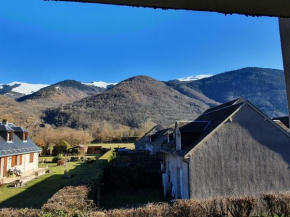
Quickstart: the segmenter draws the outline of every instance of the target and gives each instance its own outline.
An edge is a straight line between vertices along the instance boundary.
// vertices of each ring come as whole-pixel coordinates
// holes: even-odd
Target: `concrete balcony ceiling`
[[[47,0],[50,1],[68,1],[72,2],[95,3],[121,5],[140,7],[158,8],[165,9],[181,9],[197,11],[205,11],[218,12],[226,14],[241,14],[253,16],[266,16],[281,17],[290,18],[290,0]]]

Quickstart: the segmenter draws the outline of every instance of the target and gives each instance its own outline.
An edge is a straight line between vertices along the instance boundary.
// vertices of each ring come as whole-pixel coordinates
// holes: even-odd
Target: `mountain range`
[[[49,86],[45,86],[31,94],[21,93],[17,96],[15,89],[21,85],[16,86],[10,85],[0,85],[0,94],[16,99],[14,106],[23,106],[23,108],[32,108],[41,113],[41,117],[44,122],[58,126],[68,126],[74,128],[89,128],[95,123],[99,121],[108,121],[111,125],[120,124],[136,128],[147,122],[153,122],[167,126],[173,123],[177,120],[193,120],[205,110],[208,108],[233,99],[240,97],[250,101],[268,115],[274,117],[288,114],[285,86],[283,70],[260,68],[255,68],[251,67],[222,73],[213,75],[207,75],[202,78],[192,76],[187,78],[183,78],[165,82],[158,81],[147,76],[136,76],[125,80],[117,84],[97,82],[85,83],[72,80],[66,80]],[[2,104],[3,96],[0,100]]]
[[[176,80],[166,82],[167,85],[190,97],[195,97],[195,92],[191,92],[194,90],[202,94],[215,101],[222,103],[241,97],[250,101],[265,113],[271,117],[282,116],[288,113],[285,81],[284,77],[284,73],[282,70],[262,68],[249,67],[241,69],[222,73],[206,78],[194,81],[183,82]]]
[[[188,97],[169,87],[164,83],[156,80],[147,76],[135,76],[119,83],[119,84],[101,94],[91,96],[57,108],[53,108],[45,111],[44,119],[47,123],[56,125],[57,126],[68,126],[73,128],[77,127],[88,128],[95,122],[104,120],[113,125],[117,123],[135,128],[139,128],[144,123],[149,121],[157,123],[161,123],[165,125],[169,125],[180,119],[188,119],[193,120],[203,111],[210,107],[198,99]]]
[[[51,85],[45,84],[32,84],[21,82],[16,81],[8,84],[0,84],[0,95],[4,95],[10,98],[14,99],[19,98],[23,96],[32,94],[42,89],[43,88],[50,86],[62,85],[64,81],[56,84]],[[92,86],[104,90],[111,88],[118,83],[108,83],[101,81],[97,81],[99,82],[81,83],[88,86]]]

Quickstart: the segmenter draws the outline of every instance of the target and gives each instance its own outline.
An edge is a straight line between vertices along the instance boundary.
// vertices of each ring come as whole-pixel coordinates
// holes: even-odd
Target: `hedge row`
[[[88,198],[89,188],[86,186],[79,186],[75,187],[71,186],[67,186],[69,187],[65,187],[54,194],[52,198],[48,200],[48,202],[40,209],[13,209],[7,208],[0,210],[0,216],[3,217],[50,217],[57,216],[61,217],[70,216],[87,216],[89,212],[93,211],[95,207],[93,201]]]
[[[91,213],[92,216],[101,217],[101,216],[112,217],[182,217],[186,216],[191,217],[222,217],[226,216],[237,217],[262,216],[275,217],[290,217],[290,192],[283,192],[285,193],[275,194],[271,193],[263,194],[259,197],[254,197],[250,196],[246,197],[218,197],[211,199],[198,201],[193,199],[189,200],[176,200],[171,206],[167,203],[151,204],[138,208],[126,209],[118,209],[100,212],[95,212]]]
[[[193,199],[189,200],[177,200],[171,205],[167,203],[149,204],[138,208],[126,209],[117,209],[105,211],[96,211],[95,205],[88,197],[89,190],[88,187],[82,186],[74,187],[70,186],[62,189],[55,194],[40,210],[30,209],[4,209],[0,210],[0,216],[7,217],[37,217],[44,216],[48,217],[57,216],[81,216],[104,217],[181,217],[185,216],[192,217],[221,217],[225,216],[240,217],[258,216],[281,217],[290,216],[290,192],[286,192],[278,194],[268,193],[256,198],[251,196],[245,197],[219,197],[211,199],[198,201]]]

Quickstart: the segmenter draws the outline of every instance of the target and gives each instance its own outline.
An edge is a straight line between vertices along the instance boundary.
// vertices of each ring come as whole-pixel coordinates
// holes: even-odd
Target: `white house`
[[[33,141],[29,138],[28,131],[21,127],[17,127],[13,124],[7,122],[9,121],[0,122],[0,178],[7,176],[7,170],[15,168],[24,172],[38,168],[38,156],[41,150]]]

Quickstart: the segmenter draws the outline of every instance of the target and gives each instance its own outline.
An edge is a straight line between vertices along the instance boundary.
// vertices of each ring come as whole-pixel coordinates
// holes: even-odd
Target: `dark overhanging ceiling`
[[[180,9],[198,11],[207,11],[218,12],[226,14],[242,14],[252,16],[264,16],[281,17],[290,18],[290,0],[45,0],[48,1],[67,1],[71,2],[94,3],[107,4],[122,5],[140,7],[158,8],[165,9]]]

